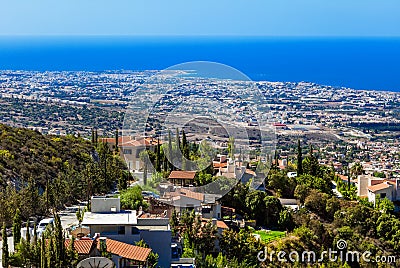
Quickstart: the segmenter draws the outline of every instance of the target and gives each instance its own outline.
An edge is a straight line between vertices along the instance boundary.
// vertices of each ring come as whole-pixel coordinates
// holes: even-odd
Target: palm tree
[[[356,176],[362,175],[364,172],[362,164],[359,162],[358,162],[353,165],[352,166],[350,169],[350,173],[351,177],[355,179],[356,178],[358,177]]]

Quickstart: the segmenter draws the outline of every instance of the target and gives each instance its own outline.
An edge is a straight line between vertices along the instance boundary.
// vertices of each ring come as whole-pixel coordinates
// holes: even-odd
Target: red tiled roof
[[[371,183],[372,186],[380,184],[384,182],[384,179],[373,179],[372,178]]]
[[[152,250],[150,248],[146,248],[132,245],[121,242],[108,238],[106,240],[107,251],[111,253],[112,254],[117,255],[124,258],[137,261],[144,262],[146,261],[149,255]],[[100,243],[97,243],[97,248],[100,249]]]
[[[81,240],[75,240],[74,243],[74,247],[78,254],[85,255],[89,255],[95,241],[90,239],[86,240],[87,239],[83,239]],[[65,242],[65,247],[68,248],[71,240],[70,239],[66,239]]]
[[[191,191],[187,189],[181,188],[180,190],[181,196],[185,196],[202,201],[204,200],[204,194],[196,192]]]
[[[366,187],[371,191],[374,192],[381,190],[386,189],[390,187],[391,186],[385,183],[380,183],[382,184],[378,184],[371,186]]]
[[[184,196],[190,198],[202,201],[204,200],[204,194],[192,191],[188,189],[183,188],[179,188],[174,192],[170,192],[170,196],[175,197],[180,197]]]
[[[195,178],[196,172],[194,171],[172,171],[170,175],[169,174],[169,179],[189,179],[193,180]]]
[[[229,229],[229,228],[226,224],[225,222],[218,220],[217,223],[217,228],[224,229]]]
[[[223,162],[225,163],[213,163],[213,167],[216,168],[226,168],[227,166],[227,162]]]

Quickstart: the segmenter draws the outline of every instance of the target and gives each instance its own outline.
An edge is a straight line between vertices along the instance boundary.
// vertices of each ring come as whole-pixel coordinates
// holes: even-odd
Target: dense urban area
[[[183,71],[142,71],[66,72],[0,71],[0,179],[1,267],[213,267],[400,267],[400,92],[357,90],[299,82],[238,81],[192,76]],[[245,129],[234,138],[229,135],[229,128]],[[183,104],[186,97],[191,105]]]

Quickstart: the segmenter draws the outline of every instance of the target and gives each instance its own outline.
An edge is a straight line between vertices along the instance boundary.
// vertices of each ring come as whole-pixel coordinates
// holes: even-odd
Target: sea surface
[[[0,70],[83,70],[92,71],[115,70],[157,70],[164,69],[176,64],[191,61],[211,61],[226,64],[238,69],[254,80],[281,81],[295,82],[304,81],[327,85],[348,87],[358,89],[368,89],[400,91],[400,38],[310,38],[246,37],[130,37],[98,36],[48,37],[0,37]]]

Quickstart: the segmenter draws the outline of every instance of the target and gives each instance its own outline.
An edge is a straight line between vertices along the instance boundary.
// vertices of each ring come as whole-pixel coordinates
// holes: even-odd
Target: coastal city
[[[20,267],[54,267],[59,262],[64,267],[170,267],[218,267],[207,265],[234,263],[231,267],[266,267],[283,262],[259,258],[264,249],[277,250],[303,236],[304,228],[315,233],[319,228],[304,224],[305,217],[313,221],[325,221],[326,235],[335,241],[340,238],[356,241],[356,237],[337,233],[329,228],[354,228],[354,223],[339,221],[341,213],[353,213],[352,209],[370,209],[357,217],[370,217],[371,212],[384,224],[394,224],[384,218],[399,211],[400,189],[400,95],[396,92],[355,90],[302,82],[277,82],[237,80],[201,77],[192,70],[159,71],[58,72],[0,71],[0,103],[2,183],[5,190],[0,199],[2,203],[3,237],[8,237],[6,247],[2,244],[2,263]],[[381,253],[388,265],[396,264],[399,244],[395,233],[389,235],[390,243],[375,250],[375,262]],[[53,247],[61,252],[53,256],[44,239],[66,244]],[[302,257],[293,262],[314,264],[317,260]],[[233,248],[242,248],[245,243],[247,248],[240,258]],[[21,200],[16,211],[11,200]],[[22,193],[29,193],[29,199],[18,199]],[[366,263],[372,260],[359,259],[349,261]],[[308,244],[299,244],[298,248],[309,249]],[[372,242],[379,237],[370,235]],[[326,243],[315,238],[319,245]],[[351,202],[360,203],[354,207]]]
[[[400,101],[399,93],[384,91],[366,91],[320,85],[304,82],[297,83],[283,82],[258,82],[238,81],[228,87],[225,80],[195,81],[175,75],[182,86],[170,85],[163,85],[164,97],[157,104],[157,120],[150,123],[145,132],[150,136],[156,137],[156,121],[160,124],[162,115],[168,114],[178,102],[173,97],[203,94],[209,98],[219,98],[229,103],[233,110],[225,109],[221,103],[220,109],[207,108],[209,114],[216,114],[224,120],[229,117],[236,124],[250,128],[255,117],[242,115],[242,111],[245,106],[246,97],[237,98],[236,94],[245,95],[251,82],[251,90],[260,90],[268,107],[269,117],[267,123],[274,127],[274,133],[277,137],[277,148],[284,157],[295,157],[294,145],[299,138],[305,141],[309,141],[319,149],[321,163],[334,165],[340,169],[343,161],[350,153],[353,160],[362,161],[366,170],[391,172],[395,176],[399,175],[400,161],[399,163]],[[1,99],[0,122],[12,126],[34,129],[44,134],[71,134],[89,137],[92,129],[96,128],[102,137],[112,137],[116,129],[122,129],[128,117],[145,117],[142,101],[149,98],[151,90],[141,89],[149,78],[150,80],[158,71],[57,72],[0,71],[0,93]],[[188,127],[187,136],[189,140],[201,140],[208,137],[215,144],[226,145],[228,140],[225,131],[217,126],[205,129],[198,126]],[[176,117],[184,117],[183,112]]]
[[[30,1],[2,1],[0,20],[0,268],[400,268],[400,60],[400,0],[355,0],[317,1],[313,0],[195,1],[104,1]]]

